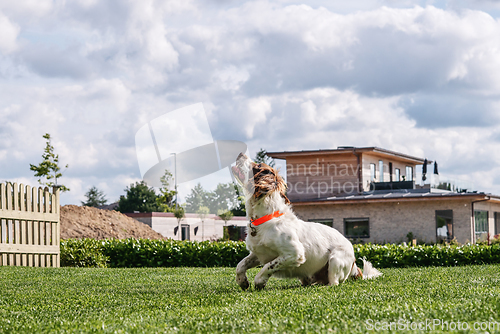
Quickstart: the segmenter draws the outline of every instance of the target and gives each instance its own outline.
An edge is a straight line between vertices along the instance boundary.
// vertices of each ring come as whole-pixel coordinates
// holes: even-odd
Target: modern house
[[[244,240],[246,227],[248,223],[247,217],[234,217],[230,220],[226,222],[219,217],[213,214],[208,214],[204,217],[197,214],[186,213],[184,218],[179,222],[172,213],[154,212],[148,213],[126,213],[126,215],[144,223],[165,237],[177,240],[190,240],[194,241],[215,240],[223,238],[224,234],[224,227],[226,227],[231,240]]]
[[[429,242],[456,240],[461,243],[474,242],[491,238],[500,232],[500,196],[475,192],[447,183],[439,183],[437,174],[417,174],[417,168],[430,165],[431,161],[376,147],[340,147],[336,149],[307,151],[275,152],[266,153],[273,158],[286,160],[286,175],[289,188],[288,195],[297,215],[304,220],[320,222],[332,226],[349,238],[362,240],[368,242],[405,242],[409,233],[415,238]]]

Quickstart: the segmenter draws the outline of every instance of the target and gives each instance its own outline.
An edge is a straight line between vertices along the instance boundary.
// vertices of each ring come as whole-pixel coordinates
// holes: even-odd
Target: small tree
[[[85,195],[87,199],[87,201],[85,202],[81,202],[83,206],[98,207],[106,204],[107,203],[107,199],[105,197],[104,193],[94,186],[92,186]]]
[[[141,212],[156,212],[161,211],[156,201],[157,197],[154,188],[149,188],[144,181],[141,181],[131,185],[125,189],[126,193],[126,196],[121,196],[119,202],[117,210],[123,213],[136,211]]]
[[[233,214],[230,210],[226,210],[223,209],[219,210],[218,215],[225,223],[224,230],[224,237],[222,237],[226,240],[229,239],[229,234],[227,230],[227,222],[233,218]]]
[[[218,215],[225,223],[226,224],[228,223],[226,222],[232,219],[234,215],[233,214],[230,210],[219,210]]]
[[[157,198],[157,203],[162,212],[173,212],[173,206],[174,198],[177,194],[177,191],[168,189],[173,178],[172,174],[166,169],[164,175],[160,179],[162,186],[160,189],[160,194]]]
[[[54,186],[59,188],[63,192],[71,190],[63,185],[58,185],[57,180],[59,178],[62,176],[59,165],[59,156],[54,153],[54,148],[51,144],[51,135],[47,133],[42,137],[46,139],[46,146],[42,155],[43,161],[38,165],[30,164],[30,170],[35,171],[35,177],[41,177],[37,180],[41,185],[45,185],[49,187]],[[67,164],[64,168],[68,168]],[[42,179],[45,178],[45,181]]]
[[[231,210],[234,216],[246,216],[246,201],[245,196],[242,195],[238,187],[238,186],[235,185],[234,187],[236,191],[237,197],[237,205]]]
[[[209,208],[205,206],[201,206],[197,211],[198,217],[200,218],[202,225],[202,241],[204,241],[204,221],[206,217],[209,213],[210,212]]]
[[[183,207],[181,206],[175,206],[174,210],[173,211],[174,215],[176,218],[178,222],[178,228],[179,236],[179,240],[181,240],[182,230],[181,232],[180,224],[181,220],[185,217],[185,211]]]
[[[266,150],[265,151],[262,147],[257,153],[255,157],[254,162],[259,163],[265,163],[271,167],[275,167],[275,163],[274,159],[268,156]]]

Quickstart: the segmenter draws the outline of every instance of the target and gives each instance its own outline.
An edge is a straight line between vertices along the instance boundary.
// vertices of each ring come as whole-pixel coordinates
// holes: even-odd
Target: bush
[[[354,245],[355,254],[358,259],[365,257],[376,267],[381,268],[409,267],[428,266],[454,266],[474,264],[483,264],[500,263],[500,244],[492,245],[493,246],[467,244],[462,246],[452,245],[423,245],[412,247],[407,247],[400,245],[389,244],[383,245],[365,244],[367,245]]]
[[[60,247],[60,262],[61,266],[78,267],[106,267],[109,258],[102,253],[102,241],[94,239],[84,239],[80,240],[74,239],[68,239],[66,240],[61,240]]]
[[[104,240],[84,239],[80,240],[71,239],[61,241],[61,266],[90,267],[163,267],[235,267],[241,259],[248,255],[244,242],[232,241],[219,242],[205,241],[201,242],[191,241],[136,239],[108,239]],[[365,244],[353,244],[356,257],[359,261],[365,256],[377,268],[440,266],[454,266],[474,264],[483,264],[500,263],[500,244],[488,245],[421,245],[412,247],[390,244],[383,245]]]
[[[134,239],[107,239],[103,240],[85,239],[80,240],[74,239],[65,240],[61,242],[61,265],[86,267],[97,266],[92,264],[97,262],[97,254],[101,255],[101,259],[106,259],[108,267],[233,267],[248,254],[245,243],[232,241],[218,242],[205,241],[201,242],[191,241],[164,240]]]

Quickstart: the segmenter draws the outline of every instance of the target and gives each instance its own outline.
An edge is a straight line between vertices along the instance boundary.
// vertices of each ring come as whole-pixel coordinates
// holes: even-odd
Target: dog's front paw
[[[246,278],[246,280],[240,283],[239,282],[239,286],[243,289],[241,290],[247,290],[250,286],[250,284],[248,280]]]
[[[257,275],[254,282],[256,291],[257,290],[261,290],[266,286],[267,280],[264,279],[258,275]]]
[[[236,280],[238,284],[242,289],[243,290],[247,290],[250,286],[250,284],[246,276],[238,276],[237,275]]]
[[[255,283],[255,289],[257,290],[261,290],[265,288],[266,284],[266,282],[263,282],[259,283]]]

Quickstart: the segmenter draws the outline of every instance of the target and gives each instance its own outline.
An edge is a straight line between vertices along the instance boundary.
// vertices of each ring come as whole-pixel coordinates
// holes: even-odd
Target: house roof
[[[477,200],[479,201],[486,200],[500,201],[500,196],[483,193],[458,193],[446,191],[429,191],[429,189],[411,189],[407,190],[399,190],[383,191],[367,192],[355,195],[343,195],[314,199],[308,199],[296,201],[293,201],[293,205],[311,205],[334,204],[356,204],[363,203],[386,202],[413,201],[440,200],[456,200],[460,199]]]
[[[412,163],[417,164],[424,164],[425,159],[412,156],[404,154],[389,150],[376,147],[361,147],[341,146],[336,149],[305,150],[299,151],[268,152],[266,154],[272,158],[281,159],[287,159],[287,157],[296,157],[312,155],[330,155],[334,154],[355,153],[368,153],[376,155],[388,157],[389,156]],[[428,164],[433,163],[429,159]]]

